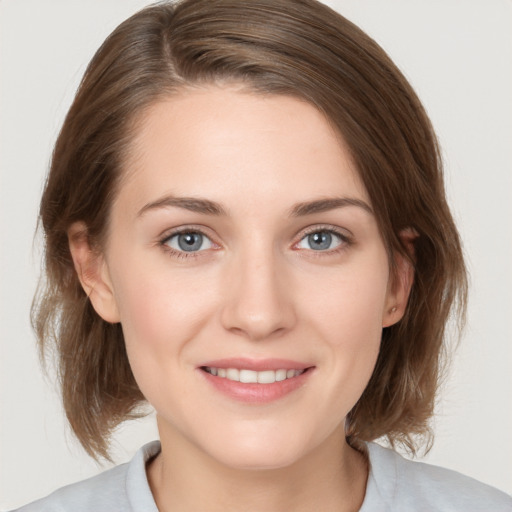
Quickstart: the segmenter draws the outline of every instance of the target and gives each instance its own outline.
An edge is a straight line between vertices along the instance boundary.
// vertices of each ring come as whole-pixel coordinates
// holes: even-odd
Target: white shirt
[[[384,448],[374,443],[368,443],[370,468],[365,497],[360,512],[512,512],[512,497],[496,489],[453,471],[423,463],[406,460],[392,450]],[[118,466],[89,479],[61,488],[49,496],[17,510],[21,512],[158,512],[147,479],[145,468],[146,462],[160,451],[160,443],[155,441],[142,447],[130,462]]]

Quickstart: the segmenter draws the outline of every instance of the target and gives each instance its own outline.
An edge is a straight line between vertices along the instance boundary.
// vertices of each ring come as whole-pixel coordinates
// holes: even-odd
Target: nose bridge
[[[269,242],[254,241],[238,252],[230,263],[230,289],[226,291],[226,298],[222,315],[222,320],[225,328],[243,334],[253,340],[264,339],[278,332],[282,332],[290,328],[294,322],[293,298],[289,294],[286,284],[286,273],[283,262]]]

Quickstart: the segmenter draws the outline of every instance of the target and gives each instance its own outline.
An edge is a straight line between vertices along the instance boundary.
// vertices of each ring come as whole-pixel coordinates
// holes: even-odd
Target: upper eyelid
[[[198,233],[212,239],[212,236],[207,228],[202,226],[196,225],[187,225],[183,226],[167,229],[161,232],[157,237],[160,241],[164,241],[176,235],[187,233]]]
[[[353,236],[352,232],[346,228],[335,226],[328,224],[317,224],[309,227],[304,228],[297,233],[296,237],[300,236],[299,240],[308,235],[317,232],[325,231],[333,233],[344,238],[352,238]]]
[[[170,235],[185,232],[199,232],[205,234],[212,229],[205,226],[198,224],[192,224],[188,225],[184,225],[172,228],[168,228],[161,232],[161,236]],[[324,230],[337,232],[340,231],[349,233],[351,236],[351,232],[346,228],[344,228],[330,224],[321,224],[313,224],[300,229],[295,236],[297,236],[301,233],[306,233]]]

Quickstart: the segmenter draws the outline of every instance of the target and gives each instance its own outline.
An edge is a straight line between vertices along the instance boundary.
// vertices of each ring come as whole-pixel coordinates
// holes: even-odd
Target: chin
[[[210,456],[226,467],[238,470],[273,470],[291,466],[303,458],[307,452],[307,445],[299,435],[295,436],[289,431],[284,430],[285,435],[267,435],[263,432],[257,435],[238,437],[231,436],[222,443],[217,443],[208,450]]]
[[[224,454],[221,458],[217,456],[218,462],[234,470],[255,471],[272,470],[276,470],[288,467],[299,461],[304,454],[295,451],[291,452],[270,452],[258,450],[248,450],[244,451],[241,449],[236,452],[233,450],[232,454]]]

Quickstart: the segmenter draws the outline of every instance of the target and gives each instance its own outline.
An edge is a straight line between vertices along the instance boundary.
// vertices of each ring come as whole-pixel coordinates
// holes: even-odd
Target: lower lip
[[[218,391],[231,398],[242,402],[260,404],[275,401],[293,392],[304,385],[312,372],[313,368],[310,368],[298,376],[269,384],[249,383],[243,383],[225,378],[215,376],[201,369],[198,369],[210,385],[211,385]]]

